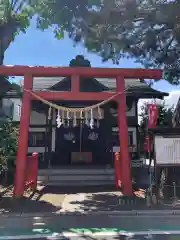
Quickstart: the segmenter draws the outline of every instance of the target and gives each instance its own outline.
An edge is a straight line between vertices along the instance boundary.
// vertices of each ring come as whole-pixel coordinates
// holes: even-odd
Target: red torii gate
[[[118,103],[118,122],[119,128],[120,150],[121,167],[122,171],[121,181],[123,185],[123,191],[125,196],[132,195],[132,182],[131,175],[130,158],[128,148],[128,129],[126,117],[126,102],[125,83],[125,79],[129,78],[142,79],[153,79],[158,80],[162,78],[162,70],[144,69],[137,69],[99,68],[73,67],[46,67],[14,66],[0,66],[0,75],[9,76],[24,76],[24,89],[32,91],[33,85],[33,77],[64,77],[71,76],[71,92],[60,92],[38,91],[33,92],[44,99],[53,101],[60,100],[78,100],[87,101],[89,100],[102,101],[115,95],[115,93],[105,92],[96,93],[92,92],[80,92],[80,82],[79,77],[116,78],[116,93],[121,92],[115,99]],[[25,177],[26,159],[28,147],[28,134],[30,121],[31,107],[31,101],[35,99],[28,91],[24,91],[22,101],[22,107],[20,123],[20,129],[16,167],[16,172],[14,190],[15,197],[22,197],[24,193],[24,183]]]

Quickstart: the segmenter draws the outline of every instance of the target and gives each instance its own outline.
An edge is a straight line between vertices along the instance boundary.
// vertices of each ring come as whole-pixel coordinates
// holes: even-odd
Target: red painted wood
[[[119,152],[116,152],[115,155],[115,174],[116,180],[115,178],[116,182],[116,188],[120,188],[122,183],[122,181],[121,177],[122,177],[121,173],[120,156]]]
[[[26,162],[26,169],[25,184],[24,183],[25,189],[31,188],[32,191],[36,191],[37,189],[37,182],[38,166],[38,153],[33,153],[32,156],[28,156]]]
[[[123,93],[118,96],[118,123],[119,129],[120,149],[120,160],[121,164],[120,167],[122,170],[122,178],[123,192],[125,196],[131,196],[132,194],[132,185],[130,161],[129,149],[128,144],[128,127],[126,113],[126,95],[124,91],[125,91],[125,81],[123,77],[121,76],[120,75],[117,79],[117,92],[121,92]]]
[[[125,77],[123,78],[131,78],[150,79],[154,79],[158,80],[162,78],[162,70],[148,69],[134,69],[106,68],[94,68],[76,67],[78,68],[72,67],[74,68],[68,67],[40,67],[34,66],[36,67],[22,66],[0,66],[0,75],[15,76],[23,76],[27,74],[28,74],[39,77],[64,77],[76,75],[87,77],[112,78],[110,77],[115,78],[120,75]]]
[[[71,77],[71,92],[73,92],[73,94],[81,92],[80,91],[80,79],[78,75],[74,75],[72,76]]]
[[[100,92],[101,93],[81,92],[77,93],[71,92],[57,92],[39,91],[34,91],[34,93],[43,98],[43,99],[55,101],[57,100],[70,101],[101,101],[105,99],[107,99],[113,96],[115,96],[116,93]],[[37,100],[33,95],[32,98],[33,100]]]
[[[24,185],[26,169],[26,162],[28,146],[28,135],[30,119],[31,107],[31,94],[26,91],[24,91],[22,102],[21,116],[20,123],[20,132],[19,136],[18,149],[16,163],[16,171],[15,180],[14,193],[15,197],[22,197],[24,192]],[[24,80],[24,88],[27,89],[32,90],[33,83],[33,79],[31,75],[25,75]]]
[[[39,157],[38,153],[34,152],[32,155],[33,159],[34,157],[33,172],[33,181],[34,181],[32,186],[32,190],[35,191],[37,190],[37,186],[38,176],[38,155]]]

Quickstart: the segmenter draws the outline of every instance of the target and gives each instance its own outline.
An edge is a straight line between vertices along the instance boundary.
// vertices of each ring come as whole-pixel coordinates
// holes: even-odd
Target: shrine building
[[[131,160],[136,160],[140,159],[139,144],[138,117],[137,103],[139,99],[157,98],[161,99],[169,94],[154,90],[144,82],[144,79],[155,79],[157,80],[162,78],[162,71],[149,69],[121,69],[93,68],[87,65],[75,64],[74,66],[70,64],[70,67],[61,68],[55,67],[32,67],[20,66],[8,67],[4,66],[0,67],[0,74],[12,76],[24,76],[24,91],[22,102],[19,143],[17,158],[15,186],[15,196],[21,196],[24,190],[23,185],[27,155],[36,152],[39,154],[39,173],[38,180],[47,185],[70,185],[77,180],[80,185],[98,185],[114,184],[114,152],[120,152],[120,162],[122,174],[123,191],[125,195],[131,195],[132,191]],[[77,56],[74,62],[81,60],[86,61],[82,56]]]
[[[90,127],[90,115],[87,123],[85,118],[81,119],[80,115],[76,116],[78,125],[74,126],[73,119],[68,120],[66,111],[64,118],[64,124],[57,128],[57,119],[58,111],[53,108],[49,119],[49,106],[38,100],[32,101],[32,107],[29,133],[28,154],[35,152],[39,152],[39,180],[43,181],[50,177],[51,181],[47,181],[46,184],[64,185],[68,184],[61,175],[67,173],[69,168],[71,170],[70,175],[79,169],[86,171],[90,168],[95,171],[98,167],[98,174],[102,173],[108,167],[112,177],[114,166],[114,152],[120,152],[118,123],[117,102],[113,99],[100,108],[102,119],[98,120],[98,109],[93,110],[94,126]],[[140,159],[139,143],[138,114],[137,106],[139,99],[146,98],[144,99],[158,98],[162,99],[167,93],[160,92],[155,90],[139,79],[125,79],[126,99],[126,112],[128,128],[128,142],[130,157],[134,163]],[[67,92],[71,91],[71,77],[57,77],[55,78],[51,77],[47,78],[39,77],[35,77],[33,81],[33,91],[40,91],[61,92]],[[97,94],[101,92],[115,92],[116,86],[116,78],[80,78],[80,92],[96,92]],[[57,105],[71,108],[92,106],[99,102],[92,99],[91,101],[55,101]],[[75,183],[75,179],[71,175],[69,184]],[[108,182],[105,176],[105,181],[98,181],[100,185]],[[114,184],[113,177],[109,180],[109,184]],[[89,180],[88,184],[93,184]],[[50,175],[56,175],[55,177]],[[95,184],[98,184],[96,180]]]

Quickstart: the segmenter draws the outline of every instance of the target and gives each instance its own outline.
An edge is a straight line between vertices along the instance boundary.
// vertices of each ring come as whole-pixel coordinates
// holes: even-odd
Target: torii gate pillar
[[[26,172],[26,161],[28,149],[28,136],[30,119],[31,109],[31,94],[26,91],[24,91],[22,101],[21,115],[20,126],[18,149],[16,163],[16,171],[14,189],[14,196],[18,198],[22,197],[24,193],[25,176]],[[24,89],[28,90],[32,90],[33,83],[33,79],[32,75],[26,74],[24,77]]]
[[[117,76],[116,83],[117,91],[119,94],[117,98],[118,106],[118,124],[119,130],[120,150],[120,165],[122,180],[121,178],[123,189],[123,194],[126,196],[131,196],[133,191],[132,190],[132,182],[131,169],[129,152],[128,139],[128,129],[126,111],[126,101],[125,84],[125,80],[123,76],[119,76],[118,78]]]

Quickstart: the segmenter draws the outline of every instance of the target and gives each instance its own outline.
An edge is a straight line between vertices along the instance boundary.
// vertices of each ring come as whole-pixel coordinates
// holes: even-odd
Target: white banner
[[[178,137],[171,137],[155,136],[155,145],[156,163],[158,165],[175,165],[180,164],[180,136]]]

